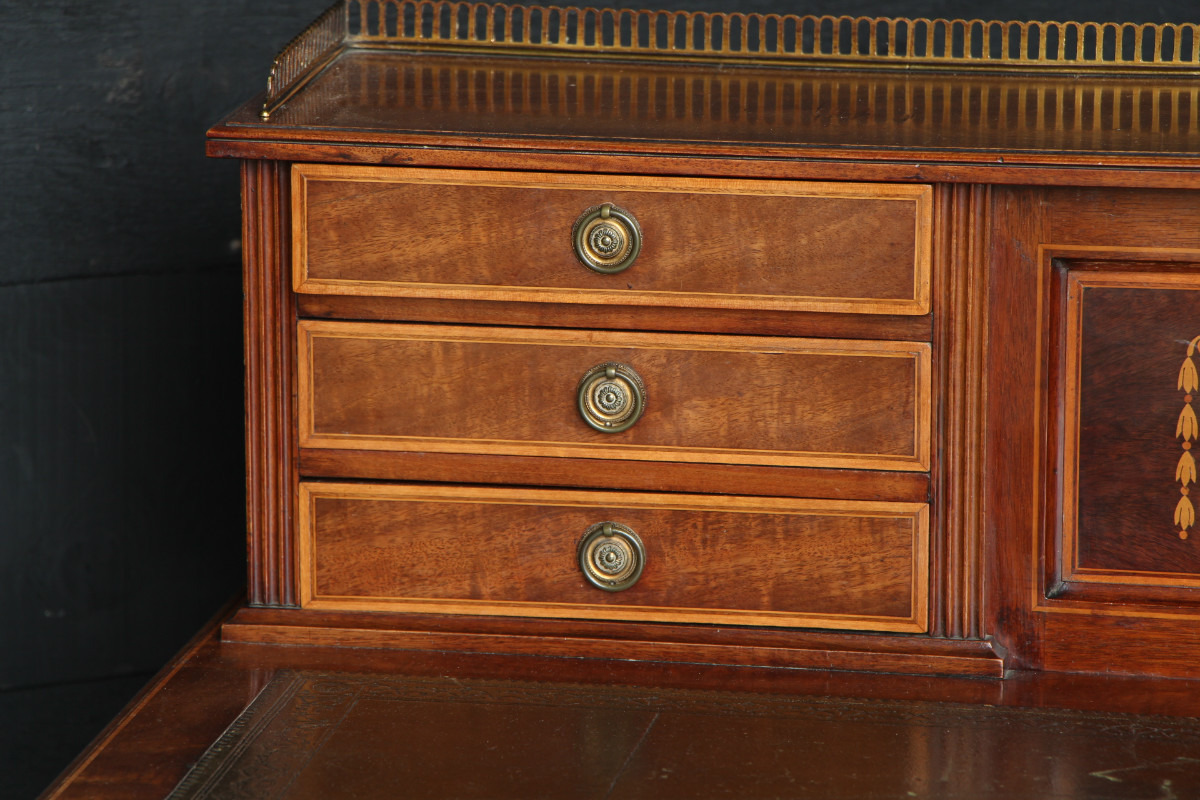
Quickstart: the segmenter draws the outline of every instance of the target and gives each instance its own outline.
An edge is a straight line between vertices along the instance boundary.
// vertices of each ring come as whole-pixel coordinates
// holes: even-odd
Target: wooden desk
[[[1002,681],[822,671],[374,649],[291,647],[223,642],[215,625],[200,635],[43,797],[154,800],[167,796],[198,761],[198,777],[180,797],[330,797],[331,793],[367,797],[601,797],[618,785],[621,796],[692,797],[713,795],[856,798],[914,794],[920,797],[1145,797],[1169,786],[1182,798],[1197,791],[1195,762],[1200,742],[1200,687],[1193,681],[1021,672]],[[201,779],[239,759],[246,781],[205,796]],[[357,696],[354,714],[330,716],[311,703],[312,680],[319,680],[325,700]],[[237,727],[223,743],[220,736],[257,697],[250,718],[273,725]],[[306,723],[325,744],[309,736],[279,738],[282,732],[298,730],[296,714],[315,708]],[[277,702],[285,690],[293,700]]]
[[[1197,27],[820,19],[377,2],[337,4],[279,57],[268,90],[209,132],[209,154],[244,159],[251,602],[223,631],[227,641],[446,649],[992,676],[1017,668],[1178,676],[1194,675],[1200,554],[1194,541],[1192,400],[1200,254],[1200,95]]]
[[[867,20],[354,0],[336,5],[280,54],[265,93],[209,131],[209,154],[243,159],[249,518],[249,602],[184,653],[49,796],[163,797],[214,743],[183,792],[197,797],[237,752],[265,758],[247,779],[264,780],[282,757],[309,759],[288,796],[301,797],[340,770],[364,793],[396,781],[436,796],[472,785],[488,796],[605,793],[695,796],[700,786],[747,795],[789,793],[789,777],[841,797],[877,796],[880,784],[934,796],[1137,796],[1142,791],[1195,792],[1196,677],[1200,568],[1193,501],[1200,296],[1200,31],[1197,27]],[[268,744],[292,706],[324,688],[334,697],[374,697],[376,716],[307,720],[339,743],[327,750]],[[398,761],[427,743],[390,735],[423,692],[445,745],[408,772]],[[504,742],[504,776],[494,762],[440,757]],[[552,740],[534,719],[556,718],[571,737]],[[506,712],[471,704],[472,692],[508,702]],[[906,749],[899,757],[877,727],[890,724]],[[815,724],[847,747],[824,750]],[[586,739],[600,761],[573,760]]]

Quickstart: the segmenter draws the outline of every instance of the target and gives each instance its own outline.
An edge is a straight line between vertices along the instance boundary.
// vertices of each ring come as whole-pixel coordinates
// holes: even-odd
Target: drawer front
[[[570,175],[314,165],[293,166],[294,279],[301,293],[818,311],[918,315],[929,311],[932,190],[927,186]],[[633,217],[641,231],[641,250],[631,266],[615,275],[588,270],[574,254],[572,229],[584,211],[610,203]]]
[[[428,486],[302,483],[300,490],[300,578],[303,607],[330,610],[375,610],[787,626],[915,632],[926,630],[928,509],[922,504]],[[636,583],[620,592],[603,591],[586,581],[576,552],[590,527],[612,521],[635,532],[644,548],[644,566]]]
[[[924,343],[630,333],[305,321],[299,324],[299,389],[300,447],[309,448],[453,452],[926,471],[929,463],[931,406],[930,347]],[[643,379],[645,391],[644,415],[628,429],[617,433],[594,431],[582,418],[577,397],[580,380],[591,368],[608,363],[626,364]]]

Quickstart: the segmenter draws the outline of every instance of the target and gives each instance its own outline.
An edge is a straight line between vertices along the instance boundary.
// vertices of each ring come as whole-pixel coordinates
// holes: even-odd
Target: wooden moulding
[[[979,183],[998,185],[1057,185],[1191,189],[1198,185],[1195,155],[1154,153],[1114,154],[1047,152],[1006,155],[1001,162],[993,156],[919,147],[889,149],[882,145],[848,149],[833,144],[807,143],[773,146],[639,144],[621,143],[621,150],[596,151],[594,142],[560,141],[497,136],[482,142],[478,135],[439,134],[434,143],[428,135],[393,131],[351,136],[345,133],[320,131],[322,141],[312,142],[293,128],[258,130],[245,125],[245,107],[226,123],[210,130],[205,153],[210,157],[376,165],[383,163],[442,168],[570,170],[610,174],[677,175],[681,173],[717,177],[836,181],[852,172],[857,181]]]
[[[342,648],[366,648],[508,654],[647,662],[674,662],[715,665],[777,667],[796,669],[864,671],[918,675],[954,675],[1000,679],[1005,674],[1004,656],[990,642],[936,639],[902,634],[866,634],[813,630],[749,628],[726,625],[721,626],[635,623],[596,620],[413,614],[399,616],[366,612],[339,612],[245,608],[223,627],[222,639],[227,642],[302,645]]]
[[[574,174],[479,172],[324,165],[293,165],[294,290],[303,294],[461,299],[906,315],[926,315],[930,306],[931,189],[923,185],[904,185],[627,177]],[[642,227],[643,250],[631,268],[606,276],[587,270],[576,260],[571,247],[571,227],[582,213],[605,202],[629,211]]]
[[[931,354],[925,343],[709,336],[305,321],[299,324],[299,418],[301,447],[609,458],[614,459],[927,471],[931,446]],[[576,406],[576,383],[590,367],[608,362],[629,363],[647,384],[646,414],[635,426],[619,434],[596,433],[581,422]]]
[[[248,536],[248,602],[263,606],[294,604],[292,515],[295,494],[297,451],[293,407],[295,304],[287,283],[290,243],[285,226],[289,184],[286,164],[246,161],[242,170],[243,191],[244,313],[245,318]]]
[[[810,500],[413,485],[301,483],[298,521],[300,602],[304,609],[345,611],[372,610],[820,628],[920,633],[926,630],[928,522],[925,504]],[[577,562],[576,545],[588,527],[607,520],[631,526],[644,541],[646,567],[636,585],[610,594],[586,584]]]
[[[849,338],[908,341],[932,341],[932,316],[897,316],[695,308],[569,304],[555,305],[530,303],[324,295],[296,295],[299,316],[309,318],[520,326],[525,327],[607,329],[611,330],[659,330],[668,332],[795,336],[843,339]]]
[[[932,470],[935,492],[942,501],[934,506],[934,531],[932,551],[931,633],[956,638],[977,638],[984,635],[984,572],[982,490],[984,474],[984,438],[986,387],[986,285],[987,220],[990,212],[991,188],[984,185],[936,186],[935,240],[941,244],[935,256],[935,273],[940,283],[934,342],[936,370],[938,422],[941,442]]]
[[[697,463],[622,461],[618,470],[602,459],[557,458],[420,452],[300,449],[300,474],[307,478],[333,478],[356,480],[426,481],[570,488],[594,485],[602,474],[605,488],[617,490],[728,494],[759,496],[802,496],[812,498],[928,503],[930,499],[930,477],[922,472],[891,472],[884,477],[877,471]]]

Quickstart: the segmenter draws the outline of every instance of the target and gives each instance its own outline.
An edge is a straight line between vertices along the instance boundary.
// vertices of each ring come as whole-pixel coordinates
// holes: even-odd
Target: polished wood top
[[[490,149],[575,150],[592,148],[636,154],[715,154],[764,159],[787,157],[934,161],[946,167],[1025,165],[1089,167],[1142,166],[1197,168],[1200,164],[1200,83],[1168,76],[1094,77],[1007,75],[990,72],[833,71],[668,62],[601,61],[426,52],[347,50],[266,121],[260,119],[261,100],[248,104],[210,132],[214,155],[253,154],[252,142],[319,142],[374,146],[373,153],[344,154],[351,160],[391,160],[392,148],[437,145]]]
[[[430,0],[346,0],[333,6],[281,52],[272,68],[266,92],[210,131],[209,154],[221,156],[503,168],[508,165],[469,156],[521,153],[520,167],[630,172],[632,165],[589,164],[597,155],[646,158],[637,168],[650,174],[678,171],[684,158],[691,174],[731,174],[728,163],[703,164],[704,157],[737,158],[739,175],[789,176],[786,164],[804,158],[810,168],[790,171],[797,177],[847,179],[838,169],[849,161],[866,167],[862,179],[1038,183],[1070,180],[1093,185],[1195,185],[1200,141],[1200,26],[915,19],[588,8]],[[1114,169],[1143,168],[1135,179]]]

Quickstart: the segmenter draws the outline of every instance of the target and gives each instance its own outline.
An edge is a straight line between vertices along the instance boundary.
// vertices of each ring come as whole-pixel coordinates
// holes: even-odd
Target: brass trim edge
[[[339,0],[286,45],[275,58],[268,78],[266,95],[260,117],[265,120],[337,57],[345,48],[348,26],[347,16],[349,3]]]
[[[1120,72],[1153,69],[1200,73],[1200,25],[1189,23],[1139,23],[981,20],[677,11],[470,2],[466,0],[345,0],[348,43],[373,47],[420,46],[573,52],[775,63],[800,61],[848,64],[900,64],[1013,68],[1052,67]]]
[[[419,48],[597,55],[774,64],[803,62],[815,65],[878,66],[890,64],[922,68],[1088,71],[1112,74],[1143,74],[1148,71],[1186,75],[1200,75],[1200,25],[1193,23],[1162,23],[982,20],[650,10],[472,2],[468,0],[340,0],[281,50],[271,66],[262,114],[264,121],[347,48]]]

